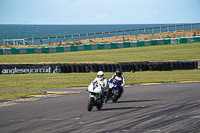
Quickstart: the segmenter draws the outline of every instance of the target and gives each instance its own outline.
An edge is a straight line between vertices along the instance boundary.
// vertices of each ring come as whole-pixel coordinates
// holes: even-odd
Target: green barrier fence
[[[84,46],[84,50],[91,50],[91,44],[85,44]]]
[[[49,47],[42,47],[42,53],[49,53]]]
[[[171,39],[164,39],[164,44],[171,44]]]
[[[187,38],[178,38],[178,42],[179,44],[182,43],[187,43]]]
[[[71,45],[71,51],[78,51],[78,46],[76,45]]]
[[[137,41],[137,46],[140,47],[144,46],[144,41]]]
[[[56,52],[64,52],[64,47],[62,46],[57,46],[56,48]]]
[[[198,37],[194,37],[194,42],[199,42],[200,40],[200,36]]]
[[[12,52],[12,54],[19,54],[19,48],[11,48]]]
[[[118,47],[117,43],[111,43],[111,49],[117,49]]]
[[[157,45],[157,40],[150,40],[152,46],[153,45]]]
[[[124,48],[126,48],[130,47],[130,42],[124,42]]]
[[[96,50],[107,49],[111,49],[124,48],[133,47],[133,43],[132,45],[133,42],[116,42],[114,43],[106,43],[94,44],[81,44],[81,48],[80,50],[80,45],[62,46],[58,46],[53,49],[53,52],[65,52],[74,51],[85,50],[89,50],[93,49]],[[192,37],[185,37],[177,38],[165,39],[153,40],[139,41],[135,41],[134,44],[135,43],[137,47],[147,46],[147,44],[150,45],[167,44],[172,44],[192,42],[200,42],[200,36],[196,36]],[[17,48],[12,48],[0,49],[0,55],[7,54],[22,54],[43,53],[47,53],[52,52],[52,51],[51,47],[40,47],[36,48],[21,48],[23,49]],[[66,48],[67,47],[71,50],[66,50]],[[26,50],[23,50],[24,49]]]
[[[104,49],[105,49],[105,44],[97,44],[99,50]]]
[[[3,55],[3,49],[0,49],[0,55]]]
[[[35,53],[35,49],[34,51],[35,48],[27,48],[27,54],[31,54]]]

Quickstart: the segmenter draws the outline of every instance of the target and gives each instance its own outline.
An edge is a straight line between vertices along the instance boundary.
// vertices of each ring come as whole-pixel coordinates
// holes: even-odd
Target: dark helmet
[[[116,74],[117,76],[121,76],[122,75],[122,71],[119,67],[117,70],[116,68]]]

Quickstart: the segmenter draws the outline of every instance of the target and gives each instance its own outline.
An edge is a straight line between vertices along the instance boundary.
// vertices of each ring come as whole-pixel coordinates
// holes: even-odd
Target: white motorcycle
[[[103,86],[101,84],[97,85],[99,84],[94,84],[92,83],[88,86],[89,96],[87,108],[89,112],[90,111],[93,109],[93,105],[94,107],[95,105],[98,110],[102,110],[101,109],[103,106],[104,97],[103,94],[102,89],[103,91]]]

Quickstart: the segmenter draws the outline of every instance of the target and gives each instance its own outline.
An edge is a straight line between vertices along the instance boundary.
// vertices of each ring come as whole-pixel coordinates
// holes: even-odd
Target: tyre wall
[[[37,65],[33,64],[22,64],[0,65],[0,74],[17,74],[36,73],[85,73],[102,71],[107,72],[115,72],[116,68],[121,68],[123,72],[145,71],[164,71],[177,70],[181,70],[198,69],[198,61],[171,61],[167,62],[161,61],[163,62],[130,62],[114,64],[47,64],[41,64]]]

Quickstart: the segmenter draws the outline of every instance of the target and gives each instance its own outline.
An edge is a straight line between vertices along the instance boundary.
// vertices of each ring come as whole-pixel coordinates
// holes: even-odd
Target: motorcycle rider
[[[122,75],[122,71],[119,67],[117,70],[116,68],[116,72],[112,77],[112,79],[115,80],[120,81],[121,86],[119,88],[120,94],[119,92],[119,96],[120,98],[124,90],[123,89],[123,88],[125,84],[125,78],[123,74]]]
[[[94,84],[100,85],[101,84],[103,88],[102,91],[104,96],[104,100],[107,93],[108,83],[107,85],[107,80],[104,76],[104,72],[102,71],[100,71],[97,73],[97,77],[91,82]],[[105,101],[104,102],[105,104]]]

